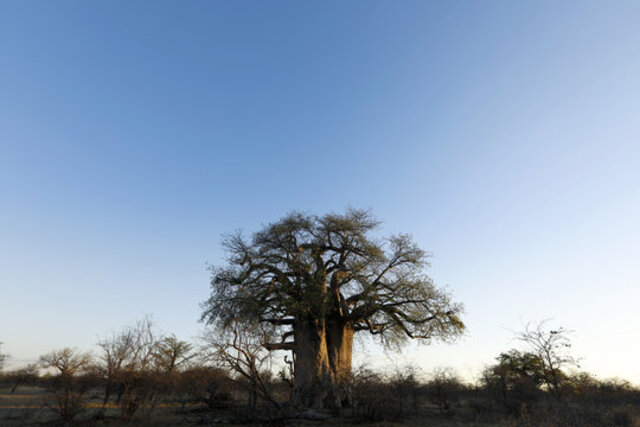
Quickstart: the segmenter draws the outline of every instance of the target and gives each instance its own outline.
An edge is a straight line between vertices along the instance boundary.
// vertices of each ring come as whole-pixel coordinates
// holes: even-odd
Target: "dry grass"
[[[589,412],[582,408],[573,413],[547,413],[539,411],[524,418],[516,418],[480,406],[469,400],[461,400],[450,415],[440,415],[437,406],[427,401],[422,402],[417,413],[408,412],[398,419],[388,419],[377,421],[354,417],[350,410],[344,410],[342,417],[334,417],[324,421],[279,418],[277,414],[271,412],[271,422],[246,422],[247,426],[342,426],[346,427],[371,426],[383,427],[410,426],[456,427],[469,426],[483,427],[490,426],[558,426],[563,425],[595,426],[606,425],[639,426],[638,415],[635,405],[608,405],[605,415],[594,408],[594,412]],[[94,389],[88,395],[84,411],[74,420],[73,425],[86,426],[165,426],[218,425],[245,417],[248,412],[238,405],[232,408],[212,410],[203,404],[182,404],[177,401],[160,402],[152,407],[148,406],[141,408],[134,419],[126,422],[119,419],[119,408],[112,404],[107,405],[104,419],[95,420],[94,416],[102,406],[100,389]],[[18,388],[15,394],[10,393],[10,388],[0,388],[0,427],[56,425],[59,421],[56,414],[44,405],[46,393],[44,388],[31,386]],[[236,396],[236,403],[245,401],[242,396]],[[264,420],[270,419],[265,413],[260,418]]]
[[[96,392],[91,394],[91,398],[85,403],[85,409],[73,425],[130,425],[169,426],[198,424],[201,417],[195,410],[203,407],[203,405],[188,404],[184,405],[177,402],[162,402],[157,404],[152,408],[148,406],[140,409],[141,416],[128,423],[124,423],[118,419],[119,409],[114,403],[108,403],[105,419],[98,421],[92,419],[98,409],[102,407],[102,403],[99,398],[100,394]],[[57,415],[44,405],[47,391],[41,387],[25,386],[18,389],[16,393],[12,394],[9,388],[0,388],[0,426],[8,426],[51,425],[57,423]]]
[[[90,398],[85,407],[85,411],[77,417],[73,424],[81,426],[121,426],[125,425],[152,426],[213,425],[218,422],[231,419],[240,415],[237,410],[219,410],[212,413],[205,405],[197,404],[183,405],[177,402],[163,402],[154,406],[141,409],[139,416],[127,423],[118,419],[118,408],[112,404],[108,404],[105,419],[97,421],[91,418],[102,405],[99,399],[100,393],[90,393]],[[21,426],[51,425],[57,423],[57,416],[44,405],[46,390],[39,387],[21,387],[15,394],[11,394],[9,389],[0,389],[0,425],[9,427]],[[318,421],[292,419],[282,420],[274,418],[272,423],[247,423],[248,426],[270,425],[305,426],[376,426],[381,427],[430,425],[435,427],[466,426],[509,425],[505,424],[470,423],[448,417],[423,416],[409,416],[400,421],[362,422],[350,417],[332,418],[322,422]]]

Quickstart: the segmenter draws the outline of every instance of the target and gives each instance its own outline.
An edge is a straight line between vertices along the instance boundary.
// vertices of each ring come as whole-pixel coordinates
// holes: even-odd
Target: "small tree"
[[[84,371],[89,365],[92,359],[90,354],[86,353],[79,353],[75,350],[70,348],[66,348],[57,351],[53,351],[44,355],[40,356],[40,362],[43,368],[53,368],[59,376],[68,377],[72,377],[77,374]]]
[[[208,366],[197,363],[190,363],[184,370],[180,371],[178,380],[176,386],[176,391],[187,399],[183,401],[184,405],[190,401],[207,403],[208,405],[213,407],[222,401],[229,398],[229,391],[226,386],[230,384],[229,374],[228,370],[213,366]]]
[[[497,400],[509,410],[523,415],[529,401],[533,400],[539,390],[539,386],[543,384],[545,375],[544,366],[541,358],[532,352],[521,352],[515,349],[505,353],[501,353],[496,359],[498,363],[485,369],[482,380],[485,387],[491,391],[495,399]]]
[[[249,325],[236,322],[232,326],[221,330],[210,329],[203,335],[203,349],[205,360],[230,369],[235,375],[237,379],[241,379],[248,384],[249,404],[251,408],[255,409],[258,397],[261,397],[275,407],[280,409],[280,404],[272,397],[270,388],[271,384],[271,373],[267,368],[266,363],[271,353],[263,347],[263,343],[269,340],[268,333],[258,325]]]
[[[381,421],[389,416],[389,406],[394,397],[393,392],[381,374],[371,369],[368,366],[364,365],[359,367],[354,371],[352,376],[353,398],[353,412],[355,416],[371,423]]]
[[[125,364],[130,357],[134,340],[132,334],[129,330],[125,329],[119,332],[115,332],[100,340],[97,345],[101,348],[101,353],[99,357],[101,361],[100,365],[100,370],[104,383],[104,392],[102,406],[95,418],[102,418],[112,394],[116,393],[120,394],[124,388],[121,383]]]
[[[464,390],[465,386],[456,374],[451,368],[438,368],[433,371],[431,379],[427,382],[426,387],[430,401],[438,406],[438,409],[441,415],[449,414],[453,413],[453,405],[459,403],[459,394]]]
[[[394,370],[388,377],[387,381],[391,387],[393,394],[397,401],[397,411],[398,417],[403,416],[406,408],[411,408],[416,414],[419,406],[419,400],[422,389],[420,381],[420,369],[411,365],[405,365],[403,366],[396,366]]]
[[[68,423],[82,411],[84,396],[88,388],[88,384],[80,380],[79,376],[85,373],[90,366],[92,360],[91,355],[84,353],[80,353],[73,349],[69,348],[50,352],[40,357],[40,365],[45,369],[53,369],[55,374],[49,381],[48,388],[50,395],[45,401],[45,405],[58,414],[64,421]]]
[[[174,334],[161,339],[157,341],[156,349],[154,354],[156,367],[164,374],[171,375],[177,370],[185,365],[191,359],[196,355],[192,353],[193,346],[185,341],[178,340]]]
[[[569,351],[572,346],[569,336],[573,331],[561,327],[555,328],[547,328],[547,321],[543,321],[535,324],[528,323],[524,331],[516,334],[516,338],[524,343],[529,347],[531,352],[538,358],[543,368],[543,381],[548,388],[558,400],[562,400],[562,383],[566,377],[564,369],[573,366],[579,366],[578,360],[569,354]]]
[[[0,343],[0,372],[1,372],[7,359],[8,359],[8,355],[2,352],[1,349],[3,343],[1,341]]]
[[[102,370],[105,382],[105,394],[103,400],[102,415],[112,392],[117,391],[117,402],[120,407],[121,418],[128,419],[132,417],[142,404],[153,400],[155,393],[154,387],[150,383],[153,378],[153,370],[157,343],[153,323],[150,317],[146,317],[132,325],[124,328],[99,342],[98,345],[101,349]]]
[[[164,394],[165,398],[177,392],[181,371],[195,355],[192,351],[192,345],[185,341],[178,340],[174,334],[157,339],[153,356],[153,368],[155,375],[155,385],[158,393]]]
[[[12,385],[11,393],[15,393],[18,387],[25,384],[33,383],[38,377],[38,364],[34,363],[21,368],[18,368],[7,372],[5,377]]]

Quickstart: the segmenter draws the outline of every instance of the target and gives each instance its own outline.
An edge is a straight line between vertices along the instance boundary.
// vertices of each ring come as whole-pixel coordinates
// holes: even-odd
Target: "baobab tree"
[[[411,339],[429,342],[435,339],[451,339],[460,334],[464,327],[460,317],[462,306],[451,301],[447,291],[437,287],[424,271],[428,264],[426,255],[407,234],[395,235],[382,240],[375,239],[370,235],[381,224],[366,211],[349,209],[345,213],[318,216],[295,212],[265,227],[247,239],[239,232],[227,236],[222,243],[228,254],[227,264],[212,268],[211,297],[203,303],[203,321],[226,329],[238,321],[269,327],[275,339],[262,343],[267,350],[289,350],[293,352],[294,368],[294,405],[310,407],[340,407],[351,399],[348,381],[351,375],[354,333],[365,332],[377,336],[386,347],[397,347]]]

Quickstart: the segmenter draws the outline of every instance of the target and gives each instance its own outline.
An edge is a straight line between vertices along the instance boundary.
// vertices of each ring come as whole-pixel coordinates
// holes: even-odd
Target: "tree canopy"
[[[320,358],[325,351],[330,369],[336,374],[343,365],[344,374],[350,373],[353,332],[367,332],[378,337],[385,346],[399,346],[411,338],[429,342],[434,339],[450,339],[460,334],[465,329],[460,317],[462,306],[451,301],[449,294],[435,285],[426,274],[427,254],[406,234],[393,235],[384,239],[375,238],[373,234],[380,224],[368,211],[349,209],[343,214],[312,215],[299,212],[293,212],[246,238],[239,232],[228,235],[222,243],[229,256],[225,265],[212,267],[212,295],[203,305],[203,320],[226,327],[239,320],[261,324],[269,329],[273,339],[263,344],[270,349],[292,350],[296,359],[296,378],[303,364],[299,359]],[[320,347],[308,341],[312,336],[320,336]],[[308,350],[312,344],[316,349]]]

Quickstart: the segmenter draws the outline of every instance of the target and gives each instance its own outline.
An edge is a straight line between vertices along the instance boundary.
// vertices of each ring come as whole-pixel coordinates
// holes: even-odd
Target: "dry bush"
[[[631,426],[638,425],[638,413],[633,407],[629,406],[623,406],[614,408],[611,413],[611,420],[613,425],[618,426]]]
[[[501,353],[496,359],[497,363],[486,368],[482,374],[481,383],[494,405],[506,412],[507,415],[519,418],[526,417],[528,413],[544,396],[541,386],[546,382],[545,377],[546,373],[544,361],[537,354],[530,352],[521,352],[517,350]]]
[[[387,377],[387,381],[391,387],[398,406],[398,416],[403,416],[407,410],[411,410],[414,414],[418,412],[424,393],[423,387],[420,381],[420,373],[418,368],[414,366],[409,365],[402,367],[398,367],[391,375]]]
[[[418,379],[417,369],[410,367],[399,369],[388,375],[377,373],[365,367],[361,367],[354,372],[352,381],[353,395],[353,407],[352,412],[354,416],[368,422],[375,422],[385,420],[397,420],[403,418],[409,409],[417,414],[423,394],[421,385]]]
[[[243,324],[239,322],[233,322],[227,328],[209,329],[205,331],[201,338],[201,350],[203,358],[206,362],[229,370],[233,381],[246,390],[250,411],[256,411],[260,399],[276,409],[281,409],[281,404],[274,397],[272,392],[273,376],[268,368],[271,356],[271,352],[265,348],[264,343],[268,341],[268,331],[258,325]]]
[[[227,371],[219,368],[209,366],[197,365],[188,368],[179,373],[176,385],[176,391],[185,399],[184,403],[191,402],[205,402],[211,407],[215,407],[226,406],[231,399],[230,379]]]
[[[64,422],[69,423],[84,409],[85,394],[95,383],[89,372],[92,358],[89,354],[83,354],[69,348],[50,352],[40,357],[40,364],[43,368],[53,370],[54,374],[48,378],[46,384],[48,393],[44,400],[44,405],[59,415]]]
[[[451,368],[439,368],[434,371],[431,378],[425,386],[426,393],[431,403],[436,404],[441,415],[451,415],[455,413],[455,408],[460,406],[460,396],[468,389]]]
[[[506,400],[497,399],[484,378],[483,386],[477,390],[477,398],[472,400],[469,405],[475,409],[474,421],[497,421],[495,409],[500,409],[502,420],[515,418],[518,425],[573,426],[611,426],[620,425],[625,426],[640,425],[640,415],[637,409],[640,405],[640,391],[625,381],[617,380],[599,380],[587,373],[577,373],[563,377],[560,392],[563,400],[558,399],[557,389],[547,389],[543,386],[534,390],[534,397],[521,394],[518,390],[519,383],[511,383]]]
[[[131,419],[138,410],[145,405],[153,409],[156,400],[162,387],[162,381],[154,371],[154,360],[157,347],[157,337],[153,323],[148,316],[141,320],[101,340],[98,344],[102,351],[100,358],[102,362],[101,367],[105,389],[102,407],[98,413],[98,417],[103,417],[106,406],[113,394],[117,396],[115,402],[120,409],[120,418],[125,419]]]
[[[567,378],[566,369],[579,366],[578,359],[569,353],[572,346],[571,337],[574,331],[567,329],[563,327],[551,328],[547,326],[548,320],[535,323],[528,323],[525,330],[516,334],[516,338],[527,345],[531,353],[537,357],[542,368],[541,380],[545,384],[548,391],[560,402],[563,398],[563,392]]]
[[[636,408],[640,407],[640,390],[624,380],[614,379],[599,380],[587,373],[577,373],[567,378],[566,394],[572,405],[576,410],[577,416],[583,424],[588,421],[595,425],[599,422],[604,425],[619,425],[623,426],[640,425],[640,414]]]
[[[367,368],[359,368],[354,372],[353,379],[353,388],[354,416],[371,422],[385,419],[386,411],[386,405],[393,396],[390,389],[385,382],[382,376]]]
[[[18,387],[24,385],[30,385],[35,384],[38,379],[38,365],[34,363],[21,368],[19,368],[6,372],[3,378],[4,381],[11,385],[11,393],[15,393]]]

